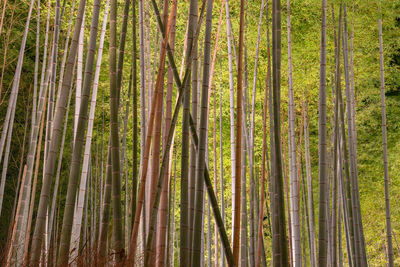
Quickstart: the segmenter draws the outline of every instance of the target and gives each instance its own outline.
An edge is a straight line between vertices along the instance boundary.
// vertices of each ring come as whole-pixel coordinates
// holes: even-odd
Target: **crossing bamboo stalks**
[[[46,214],[48,206],[51,187],[51,179],[54,171],[56,156],[60,139],[60,135],[62,124],[62,120],[65,114],[65,107],[69,91],[71,86],[72,76],[78,41],[86,0],[81,0],[79,6],[73,37],[68,57],[66,69],[62,87],[60,92],[60,96],[57,102],[52,132],[53,132],[49,148],[50,148],[48,156],[46,160],[46,166],[44,171],[45,175],[43,180],[39,203],[39,206],[36,221],[32,245],[32,265],[36,266],[39,264],[42,241],[46,218]]]
[[[179,90],[177,102],[171,122],[171,127],[167,137],[166,152],[163,156],[162,164],[160,170],[160,175],[158,187],[158,192],[155,199],[155,204],[157,203],[159,198],[157,195],[160,194],[161,185],[166,165],[168,152],[170,150],[174,129],[178,116],[180,106],[179,103],[181,103],[184,89],[183,85],[186,82],[188,70],[190,65],[187,66],[183,82],[181,82],[174,60],[174,58],[169,47],[167,45],[168,51],[169,61],[173,71],[175,81]],[[205,168],[204,177],[207,190],[211,202],[215,218],[219,231],[221,239],[229,266],[235,266],[232,253],[221,215],[211,182],[207,168]],[[192,140],[197,148],[198,142],[198,138],[192,117],[190,117],[190,128],[192,135]],[[152,0],[153,7],[157,17],[157,21],[161,32],[164,36],[163,26],[156,3]],[[195,38],[197,40],[203,16],[205,4],[206,2],[204,1],[201,9],[199,22],[196,31]]]
[[[61,235],[59,257],[58,262],[63,265],[68,263],[70,244],[71,246],[71,236],[73,224],[76,195],[79,174],[82,157],[82,152],[86,125],[90,91],[92,80],[93,66],[98,27],[98,20],[101,0],[96,0],[93,5],[93,14],[91,24],[89,47],[89,51],[87,55],[85,67],[85,74],[82,89],[79,116],[71,162],[70,174],[68,184],[67,195],[63,219],[63,223]],[[81,183],[84,183],[83,187],[86,187],[87,175]],[[81,211],[78,211],[78,219],[81,218]],[[82,196],[80,200],[83,209],[82,200]],[[90,128],[88,133],[90,136]]]
[[[140,217],[143,206],[144,196],[147,174],[147,170],[149,158],[150,146],[153,132],[155,112],[157,105],[161,105],[159,99],[161,96],[162,92],[160,92],[160,84],[163,80],[161,74],[157,76],[156,88],[157,90],[153,96],[152,104],[151,108],[150,117],[148,123],[145,151],[143,159],[142,169],[141,174],[141,183],[137,202],[136,209],[135,217],[131,236],[130,249],[128,256],[128,262],[130,262],[134,259],[135,255],[137,236],[139,224]],[[160,68],[164,64],[165,60],[166,48],[169,36],[170,30],[170,20],[169,22],[166,36],[163,41],[162,54],[160,58]],[[170,19],[173,17],[171,15]]]

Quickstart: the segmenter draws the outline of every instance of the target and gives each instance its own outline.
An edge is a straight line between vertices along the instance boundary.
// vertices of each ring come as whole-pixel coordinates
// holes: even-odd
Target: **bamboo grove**
[[[0,5],[0,50],[2,54],[0,89],[0,158],[1,170],[0,193],[0,266],[188,266],[400,266],[399,228],[400,210],[397,198],[400,194],[399,165],[396,129],[400,127],[398,117],[400,53],[398,3],[394,1],[261,0],[257,1],[169,0],[3,0]]]

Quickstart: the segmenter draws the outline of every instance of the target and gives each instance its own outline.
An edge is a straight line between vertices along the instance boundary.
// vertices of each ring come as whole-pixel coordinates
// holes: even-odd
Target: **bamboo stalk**
[[[81,0],[78,11],[78,15],[76,21],[75,28],[67,63],[66,72],[60,94],[60,97],[57,102],[54,123],[52,131],[52,138],[50,142],[50,148],[48,156],[46,160],[46,166],[44,171],[45,175],[43,181],[36,222],[34,235],[32,245],[32,262],[33,266],[37,266],[39,264],[43,233],[45,229],[46,214],[48,206],[50,190],[51,190],[51,181],[55,165],[56,155],[58,148],[62,124],[62,120],[65,114],[65,105],[71,85],[73,68],[76,54],[78,37],[79,37],[84,9],[86,2],[85,0]]]
[[[389,172],[388,168],[387,147],[386,124],[386,114],[385,91],[384,68],[383,48],[382,25],[382,20],[380,17],[378,21],[379,33],[379,43],[380,65],[381,89],[381,106],[382,128],[382,135],[383,157],[384,168],[385,196],[386,222],[386,231],[387,247],[388,255],[387,253],[388,261],[388,266],[390,267],[394,266],[394,259],[392,240],[392,229],[391,222],[389,188]]]

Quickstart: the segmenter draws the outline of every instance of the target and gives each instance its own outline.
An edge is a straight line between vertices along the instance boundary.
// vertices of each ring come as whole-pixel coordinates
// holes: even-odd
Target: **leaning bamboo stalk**
[[[65,114],[65,107],[69,91],[71,86],[73,67],[76,54],[77,46],[84,9],[86,2],[85,0],[81,0],[78,11],[73,38],[72,41],[70,51],[67,62],[67,66],[62,88],[61,87],[60,97],[57,102],[54,122],[52,132],[52,138],[50,142],[50,148],[48,156],[46,160],[45,176],[43,181],[35,229],[32,245],[32,262],[33,266],[37,266],[39,263],[42,244],[43,233],[45,228],[46,214],[48,206],[50,190],[51,190],[51,181],[53,174],[55,165],[56,155],[59,143],[62,124],[62,120]]]
[[[23,186],[21,207],[17,216],[20,217],[16,226],[16,231],[15,242],[14,246],[17,248],[15,251],[17,258],[17,264],[22,264],[23,256],[23,246],[25,238],[26,224],[28,216],[29,201],[31,184],[31,171],[29,176],[27,171],[25,182]],[[8,162],[9,156],[9,152],[14,120],[16,104],[17,102],[17,94],[13,99],[13,93],[15,89],[18,95],[19,82],[20,78],[23,59],[23,55],[19,54],[18,61],[14,78],[10,98],[10,102],[12,98],[14,103],[13,102],[14,107],[12,111],[10,120],[7,123],[8,108],[7,113],[3,128],[3,134],[7,131],[8,126],[8,131],[6,153],[4,156],[4,162],[6,165],[2,167],[3,175],[5,175],[7,171],[7,165],[9,165],[5,163]],[[32,9],[33,3],[32,1],[28,14],[28,18],[25,26],[25,30],[22,42],[21,47],[20,53],[24,53],[28,28]],[[36,146],[30,150],[33,159],[36,150]],[[2,154],[0,151],[0,163]],[[39,122],[35,123],[39,126]],[[34,138],[38,138],[36,134]],[[3,142],[1,138],[0,143]],[[33,170],[30,167],[29,170]],[[17,88],[14,89],[15,85]],[[38,121],[41,117],[37,119]],[[0,149],[4,148],[2,146]],[[35,128],[38,129],[39,127]],[[31,132],[32,135],[32,129]],[[30,146],[31,149],[31,143]]]
[[[12,245],[14,241],[16,231],[16,227],[18,223],[18,216],[14,219],[13,226],[12,235],[6,261],[6,266],[9,267],[11,263],[11,258],[13,249],[13,245]],[[17,215],[19,212],[22,196],[22,192],[23,188],[21,185],[20,189],[18,200],[18,203],[16,213]],[[25,184],[24,183],[26,176],[26,171],[27,167],[25,164],[21,184]]]
[[[20,155],[21,154],[19,166],[18,177],[15,192],[16,197],[14,199],[11,211],[11,214],[10,219],[15,218],[16,210],[18,202],[18,197],[17,196],[21,186],[21,182],[24,163],[25,151],[25,146],[27,138],[27,131],[29,119],[29,105],[27,105],[26,115],[25,120],[24,134],[22,147]],[[8,227],[7,242],[11,239],[12,230],[14,225],[11,222]]]
[[[5,43],[4,47],[3,60],[3,65],[1,73],[0,84],[0,96],[3,94],[2,93],[3,83],[5,71],[6,69],[7,56],[8,48],[10,44],[10,37],[14,22],[15,22],[14,16],[15,12],[16,5],[13,5],[13,7],[11,11],[10,20],[9,26],[7,30]],[[1,97],[0,97],[0,102],[2,100]],[[6,2],[8,1],[3,1]]]
[[[70,16],[67,30],[65,43],[63,52],[63,56],[60,69],[59,79],[58,83],[59,83],[57,91],[58,91],[57,96],[57,100],[58,100],[62,85],[64,75],[65,71],[65,66],[67,57],[70,38],[70,34],[71,30],[73,16],[74,14],[75,0],[73,0],[71,6],[71,12]]]
[[[37,108],[37,98],[39,82],[38,80],[39,64],[40,50],[39,52],[40,40],[40,0],[38,0],[37,5],[38,3],[37,10],[37,19],[36,36],[36,40],[35,59],[34,80],[33,105],[32,103],[31,125],[32,129],[35,123]],[[22,168],[19,170],[22,171]]]
[[[261,1],[261,2],[259,19],[257,37],[256,53],[254,66],[253,85],[253,89],[251,105],[251,109],[250,130],[250,137],[251,149],[254,150],[253,145],[254,147],[254,135],[255,113],[256,89],[257,77],[258,67],[259,51],[261,39],[261,32],[263,13],[265,8],[268,4],[268,1],[264,6],[264,0]],[[252,152],[249,152],[250,158],[254,161],[253,156],[254,158],[254,151],[250,151]],[[250,164],[252,165],[255,163],[251,162]],[[250,166],[251,170],[254,167]]]
[[[6,142],[10,143],[11,141],[15,112],[18,94],[23,61],[24,59],[26,42],[29,29],[31,15],[33,7],[35,1],[31,0],[29,5],[28,14],[22,39],[19,54],[16,68],[9,100],[9,104],[7,108],[7,111],[3,125],[2,134],[0,140],[0,164],[3,157],[3,153],[5,145],[6,137],[9,141]],[[8,161],[8,156],[4,155],[4,161]],[[2,176],[2,184],[5,179],[5,175],[3,180]],[[3,166],[3,172],[5,171]],[[1,205],[0,210],[1,212]]]
[[[352,95],[350,86],[348,50],[348,43],[347,20],[347,10],[345,4],[343,8],[344,12],[344,22],[342,43],[343,53],[344,68],[346,91],[346,107],[348,128],[349,158],[350,179],[351,195],[351,205],[348,205],[352,211],[352,218],[354,242],[354,256],[355,254],[354,263],[357,265],[361,264],[362,259],[364,254],[362,250],[361,242],[361,227],[362,229],[361,219],[360,215],[358,211],[359,208],[357,198],[358,200],[358,177],[357,170],[356,149],[355,143],[357,138],[354,135],[354,131],[353,127],[355,127],[353,112],[352,105]]]
[[[12,136],[12,130],[10,129],[7,134],[7,141],[5,146],[5,150],[3,163],[1,177],[1,191],[0,210],[0,214],[1,212],[1,205],[3,200],[5,183],[6,181],[8,166],[10,151],[11,142]],[[14,117],[16,108],[15,107],[11,114],[12,117]],[[12,125],[13,123],[14,122],[10,123]]]
[[[49,69],[46,64],[50,64],[51,60],[48,60],[47,58],[48,54],[52,55],[50,50],[49,52],[48,49],[49,36],[50,20],[50,9],[51,11],[50,5],[50,1],[48,1],[47,12],[46,29],[45,33],[45,37],[43,49],[43,57],[41,73],[40,82],[40,92],[42,91],[45,84],[45,76],[47,72],[48,68]],[[41,117],[40,115],[39,119],[39,121]],[[29,167],[28,165],[28,169],[29,171]]]
[[[83,66],[84,41],[84,36],[86,13],[85,11],[83,18],[82,24],[81,26],[81,30],[78,43],[79,43],[78,47],[77,64],[76,77],[75,98],[75,110],[74,119],[73,136],[73,140],[75,140],[77,129],[78,122],[79,118],[80,106],[82,94]]]
[[[3,3],[2,13],[0,23],[0,36],[1,34],[2,28],[5,15],[6,8],[7,4],[7,0],[5,0]],[[1,90],[0,93],[1,95]]]
[[[365,243],[364,233],[362,223],[361,211],[360,202],[359,192],[358,177],[358,168],[357,161],[358,163],[357,157],[358,159],[357,152],[357,139],[356,116],[356,92],[354,86],[354,68],[353,51],[354,29],[354,25],[352,25],[352,30],[350,34],[350,49],[348,49],[347,53],[350,53],[349,57],[349,65],[350,87],[351,108],[352,126],[352,131],[354,151],[354,165],[356,177],[355,182],[356,195],[357,215],[359,219],[360,250],[361,254],[361,264],[367,265],[367,261]],[[354,12],[354,4],[353,6],[353,14]],[[345,15],[345,17],[345,22],[347,19]]]
[[[83,208],[83,204],[84,198],[86,194],[86,185],[89,169],[89,159],[90,155],[94,120],[97,96],[98,86],[102,57],[108,14],[109,0],[106,3],[106,8],[104,12],[104,16],[102,26],[97,56],[94,80],[89,113],[87,133],[86,136],[84,152],[83,163],[82,167],[80,185],[78,195],[78,202],[74,217],[72,230],[71,243],[72,248],[76,248],[72,252],[72,258],[76,258],[78,256],[78,252],[82,218]]]
[[[76,193],[82,155],[84,134],[86,126],[88,103],[90,93],[90,89],[92,80],[93,66],[97,35],[100,6],[101,0],[96,0],[93,5],[93,11],[89,41],[89,48],[86,59],[84,80],[82,85],[82,89],[79,112],[79,118],[77,122],[75,139],[74,140],[74,146],[72,154],[66,201],[64,212],[60,244],[59,258],[58,260],[60,264],[68,264],[68,259],[70,255],[71,235],[73,225],[75,204],[76,200]],[[82,183],[86,182],[87,176],[83,179]],[[87,135],[90,135],[90,128]],[[97,97],[94,93],[92,97]],[[75,256],[73,252],[71,256]],[[78,210],[79,208],[79,201],[78,203]]]
[[[30,204],[29,208],[29,212],[27,225],[27,229],[25,234],[24,251],[23,260],[26,265],[28,262],[28,251],[30,235],[31,229],[32,219],[34,208],[37,182],[38,172],[39,172],[40,158],[42,146],[41,147],[42,141],[43,130],[44,122],[44,114],[46,113],[43,113],[41,120],[39,135],[39,142],[37,147],[36,158],[36,163],[35,167],[34,180],[32,188]]]
[[[64,121],[64,125],[63,134],[61,142],[57,168],[56,173],[55,183],[54,185],[52,202],[50,210],[49,225],[49,235],[50,233],[49,239],[50,241],[47,248],[49,251],[49,245],[52,244],[52,239],[54,234],[52,230],[53,228],[55,212],[56,206],[57,196],[59,193],[58,191],[61,172],[63,154],[67,128],[68,117],[70,109],[70,104],[72,93],[72,89],[69,94],[66,115]],[[57,258],[54,256],[53,254],[54,258]]]
[[[22,66],[24,58],[26,42],[29,29],[31,15],[33,7],[35,1],[31,0],[29,5],[28,14],[22,39],[18,59],[17,64],[14,76],[9,102],[5,119],[3,124],[3,128],[1,137],[0,142],[0,162],[3,157],[4,145],[7,134],[9,130],[12,132],[14,117],[12,114],[13,109],[15,109],[17,101],[21,73],[22,71]]]
[[[43,111],[46,107],[47,91],[47,86],[41,86],[39,94],[39,100],[37,104],[37,112],[35,120],[35,124],[31,128],[29,148],[27,158],[27,167],[25,183],[22,185],[24,187],[23,191],[23,195],[20,209],[18,214],[16,215],[20,217],[16,229],[16,241],[15,246],[18,246],[20,248],[24,241],[24,233],[25,233],[27,224],[26,223],[28,219],[29,205],[31,185],[31,179],[32,177],[35,158],[40,121],[42,117]],[[48,81],[51,72],[51,68],[48,68],[45,81]],[[20,259],[22,262],[23,253],[22,249],[17,251],[19,252]],[[53,57],[50,54],[49,65]]]
[[[60,31],[61,18],[60,11],[60,0],[57,0],[55,8],[55,21],[53,37],[52,46],[52,50],[53,56],[52,61],[50,67],[52,68],[51,72],[51,76],[49,82],[49,93],[48,102],[47,119],[46,132],[45,139],[46,137],[45,146],[45,158],[47,155],[47,150],[51,136],[51,132],[54,116],[55,94],[55,85],[57,73],[58,51]]]
[[[340,87],[338,87],[339,97],[338,95],[340,109],[339,107],[340,124],[340,145],[341,153],[343,157],[343,161],[344,177],[342,185],[342,194],[344,199],[343,202],[344,218],[346,233],[346,240],[348,243],[349,260],[355,264],[355,254],[354,231],[352,204],[352,201],[350,179],[349,160],[349,156],[347,152],[347,144],[345,134],[344,109],[343,104],[342,93]]]
[[[27,107],[25,121],[24,133],[23,142],[21,150],[21,156],[19,166],[18,177],[15,192],[19,192],[21,185],[22,187],[21,182],[24,163],[25,152],[25,148],[27,137],[28,139],[27,131],[29,119],[29,104]],[[16,213],[16,209],[18,200],[18,197],[15,197],[13,203],[11,211],[11,214],[10,218],[14,218]],[[11,224],[10,223],[8,227],[7,242],[10,240],[12,232],[13,225]],[[33,112],[33,111],[34,110],[30,111]]]

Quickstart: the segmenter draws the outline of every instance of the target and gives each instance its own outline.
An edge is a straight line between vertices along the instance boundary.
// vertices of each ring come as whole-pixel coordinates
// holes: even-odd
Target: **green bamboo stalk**
[[[41,251],[43,234],[45,229],[46,216],[49,200],[49,196],[51,188],[51,182],[55,165],[56,156],[58,149],[63,118],[65,113],[65,107],[68,95],[71,85],[74,64],[77,48],[77,44],[80,32],[84,10],[86,2],[85,0],[81,0],[79,6],[74,32],[69,55],[68,56],[67,65],[63,82],[63,85],[61,89],[60,96],[57,102],[54,122],[52,132],[53,132],[48,156],[46,160],[46,166],[44,171],[45,175],[43,180],[36,222],[32,245],[32,265],[36,267],[39,263]]]
[[[380,17],[378,21],[379,33],[379,43],[380,65],[381,89],[381,106],[382,128],[382,136],[383,156],[384,170],[385,192],[385,198],[386,220],[386,229],[387,247],[388,267],[394,267],[394,260],[392,240],[392,228],[391,224],[390,203],[389,178],[388,162],[387,153],[387,147],[386,124],[386,114],[385,91],[384,68],[383,48],[382,25],[382,20]]]
[[[204,44],[203,74],[202,85],[201,108],[199,130],[200,128],[199,143],[197,153],[196,188],[195,207],[195,214],[193,229],[194,233],[193,240],[193,251],[192,266],[200,266],[201,253],[200,251],[202,227],[203,207],[203,198],[204,186],[202,178],[205,166],[206,145],[208,122],[208,105],[209,99],[208,99],[210,71],[210,63],[211,41],[212,11],[213,5],[212,1],[207,1],[206,26]]]
[[[120,167],[120,148],[118,116],[119,104],[119,94],[117,85],[117,57],[116,36],[117,4],[117,0],[112,0],[110,7],[110,45],[109,49],[110,75],[110,116],[111,148],[112,184],[113,229],[114,237],[113,248],[116,255],[116,261],[117,263],[121,261],[124,255],[124,251],[123,246],[124,246],[122,228],[121,192]]]
[[[320,266],[326,266],[328,258],[328,250],[327,246],[328,240],[328,227],[327,212],[328,208],[327,203],[327,196],[329,193],[327,186],[328,186],[327,162],[327,140],[326,117],[326,22],[326,0],[322,0],[322,14],[321,35],[320,68],[319,98],[319,187],[320,191],[319,196],[319,221],[318,264]]]
[[[272,53],[273,99],[273,142],[274,158],[273,156],[274,174],[272,180],[272,189],[271,187],[273,201],[272,202],[272,239],[273,261],[274,266],[289,266],[289,258],[286,237],[285,209],[284,204],[283,183],[281,150],[280,115],[280,99],[281,77],[280,73],[281,69],[281,9],[280,0],[272,0]]]
[[[85,133],[90,92],[94,62],[94,58],[98,28],[99,17],[101,0],[96,0],[93,4],[93,11],[89,41],[89,48],[86,60],[85,69],[85,73],[82,91],[79,116],[73,151],[72,154],[70,171],[68,183],[66,202],[64,212],[60,243],[58,263],[62,265],[68,264],[69,252],[71,241],[71,234],[73,223],[76,198],[76,190],[77,190],[80,167],[82,159],[82,154]]]

